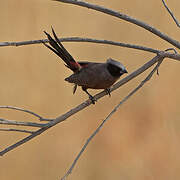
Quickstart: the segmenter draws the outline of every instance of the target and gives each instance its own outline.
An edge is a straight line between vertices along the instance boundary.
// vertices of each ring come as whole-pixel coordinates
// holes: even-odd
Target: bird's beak
[[[121,71],[124,73],[128,73],[129,72],[125,69]]]

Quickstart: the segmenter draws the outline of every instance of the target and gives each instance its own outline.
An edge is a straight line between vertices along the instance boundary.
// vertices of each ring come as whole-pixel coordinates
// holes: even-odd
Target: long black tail
[[[67,67],[71,69],[71,70],[75,72],[79,70],[80,66],[69,53],[64,47],[60,41],[55,33],[54,29],[52,27],[52,32],[55,39],[53,39],[45,30],[44,33],[46,34],[49,41],[50,46],[43,42],[44,45],[51,50],[56,54],[65,62]]]

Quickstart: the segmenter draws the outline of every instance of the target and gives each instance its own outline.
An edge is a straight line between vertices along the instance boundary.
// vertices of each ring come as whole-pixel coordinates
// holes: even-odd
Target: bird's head
[[[108,58],[106,64],[107,62],[107,68],[111,75],[115,77],[119,77],[125,73],[128,73],[126,69],[123,64],[118,61],[114,60],[110,58]]]

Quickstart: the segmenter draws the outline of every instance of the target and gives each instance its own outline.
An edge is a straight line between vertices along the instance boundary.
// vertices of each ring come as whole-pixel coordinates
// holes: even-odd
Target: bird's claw
[[[108,94],[110,98],[111,96],[111,92],[110,88],[109,88],[105,89],[105,90],[107,94],[107,96]]]
[[[97,101],[93,96],[89,96],[90,101],[91,99],[92,104],[95,104],[96,101],[97,103]]]

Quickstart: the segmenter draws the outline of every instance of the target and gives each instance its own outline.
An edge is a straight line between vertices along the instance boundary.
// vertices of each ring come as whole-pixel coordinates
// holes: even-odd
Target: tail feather
[[[66,54],[66,57],[74,61],[75,63],[75,61],[71,55],[69,53],[64,47],[58,38],[53,28],[52,27],[52,32],[56,41],[60,46],[62,49],[64,53],[65,56]]]
[[[53,47],[56,52],[56,55],[57,53],[59,57],[60,56],[66,63],[67,60],[67,56],[66,58],[65,54],[61,49],[55,40],[45,31],[43,32],[47,35],[49,42],[49,44]],[[51,48],[50,48],[51,50],[53,49]]]
[[[79,70],[80,68],[80,66],[69,53],[64,47],[60,41],[57,37],[57,36],[54,31],[52,27],[52,32],[54,36],[55,39],[53,39],[45,30],[44,33],[46,34],[49,41],[50,46],[45,43],[43,43],[44,45],[56,54],[65,62],[67,67],[71,69],[71,70],[75,72]]]

